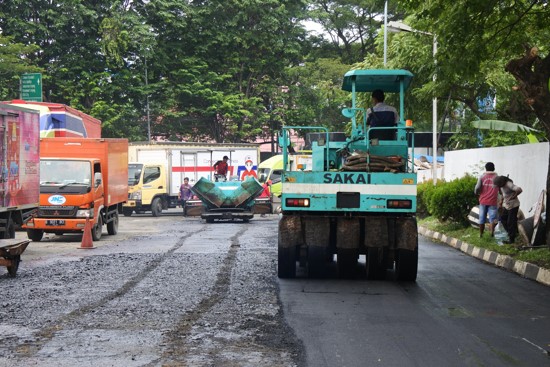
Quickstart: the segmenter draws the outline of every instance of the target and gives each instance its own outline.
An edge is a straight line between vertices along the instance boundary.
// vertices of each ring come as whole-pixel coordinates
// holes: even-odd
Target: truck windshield
[[[91,182],[91,167],[90,162],[86,161],[68,160],[53,160],[41,159],[40,164],[40,185],[85,185],[89,186]]]
[[[141,174],[143,168],[143,164],[129,164],[128,169],[128,184],[129,186],[133,186],[137,184],[139,182]]]

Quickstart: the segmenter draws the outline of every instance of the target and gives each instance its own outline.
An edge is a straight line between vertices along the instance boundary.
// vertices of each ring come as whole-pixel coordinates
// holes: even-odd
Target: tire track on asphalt
[[[34,340],[29,342],[25,342],[19,345],[17,349],[18,357],[30,357],[34,355],[46,344],[53,339],[56,333],[65,329],[67,325],[90,312],[112,301],[117,298],[122,297],[133,289],[144,279],[161,265],[163,261],[183,246],[188,236],[184,236],[179,238],[176,244],[167,251],[161,254],[158,258],[154,259],[138,274],[126,282],[121,287],[106,295],[100,299],[87,305],[79,307],[60,318],[54,325],[44,328],[34,334]],[[206,230],[207,226],[204,227],[193,233],[195,234],[201,233]]]
[[[221,268],[217,275],[214,285],[210,292],[210,297],[203,299],[194,309],[189,311],[183,319],[178,323],[174,329],[168,332],[165,337],[167,347],[162,354],[162,366],[180,366],[185,365],[185,359],[188,349],[186,340],[194,324],[210,311],[228,295],[231,282],[231,274],[236,262],[238,253],[240,246],[238,239],[247,231],[248,227],[245,226],[230,238],[230,246]]]

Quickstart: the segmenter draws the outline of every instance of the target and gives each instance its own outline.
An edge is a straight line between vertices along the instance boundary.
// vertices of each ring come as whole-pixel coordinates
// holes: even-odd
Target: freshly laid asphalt
[[[545,285],[550,286],[550,270],[538,266],[521,260],[516,260],[509,256],[500,254],[496,252],[474,246],[463,241],[453,238],[441,233],[430,230],[422,226],[419,226],[419,233],[424,236],[444,243],[480,260],[518,274],[526,278],[534,280]]]

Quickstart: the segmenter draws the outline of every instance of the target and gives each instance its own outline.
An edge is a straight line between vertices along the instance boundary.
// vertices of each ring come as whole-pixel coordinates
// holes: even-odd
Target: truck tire
[[[161,214],[162,210],[162,204],[160,199],[158,198],[154,198],[151,205],[151,209],[153,217],[157,217]]]
[[[92,240],[94,241],[98,241],[101,239],[102,233],[102,229],[103,223],[101,215],[98,215],[97,221],[96,222],[92,228],[91,230]]]
[[[396,276],[397,280],[402,281],[415,281],[417,276],[418,258],[418,246],[414,251],[403,249],[399,249],[397,254],[396,269]]]
[[[6,228],[3,234],[3,238],[6,239],[16,238],[15,237],[15,227],[14,222],[10,219],[8,219],[6,224]]]
[[[31,229],[27,229],[27,237],[34,242],[40,242],[43,237],[44,232],[43,230]]]
[[[118,232],[119,218],[118,213],[115,212],[113,216],[111,221],[108,223],[107,224],[107,230],[109,235],[116,235]]]
[[[127,217],[130,217],[132,215],[133,211],[133,209],[129,208],[123,208],[122,211],[123,215]]]

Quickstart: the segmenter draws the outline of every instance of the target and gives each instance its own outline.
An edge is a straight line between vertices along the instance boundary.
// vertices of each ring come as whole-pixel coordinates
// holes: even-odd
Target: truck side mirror
[[[99,187],[99,186],[102,182],[102,176],[101,172],[96,172],[94,175],[94,186],[95,188]]]
[[[139,181],[139,179],[141,175],[141,171],[137,171],[136,173],[135,171],[134,177],[136,181]]]

